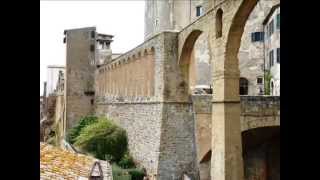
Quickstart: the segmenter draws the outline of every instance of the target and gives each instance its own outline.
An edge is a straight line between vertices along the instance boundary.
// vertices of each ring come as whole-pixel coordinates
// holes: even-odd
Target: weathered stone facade
[[[191,104],[187,103],[170,102],[174,100],[176,92],[173,86],[175,82],[171,74],[175,73],[172,68],[175,62],[173,58],[176,54],[177,47],[172,44],[177,37],[176,32],[166,32],[155,36],[142,45],[125,54],[120,56],[107,65],[116,69],[120,69],[130,63],[137,63],[126,69],[118,75],[128,73],[130,79],[125,84],[122,79],[118,83],[124,83],[121,91],[121,84],[114,86],[120,89],[113,91],[105,91],[97,93],[96,100],[96,114],[99,116],[105,116],[113,120],[122,127],[126,129],[129,137],[129,149],[138,164],[144,166],[150,176],[155,176],[160,179],[174,179],[181,178],[184,171],[194,178],[198,176],[197,175],[195,146],[193,117]],[[125,71],[142,65],[147,65],[148,71],[135,69],[135,75]],[[97,83],[98,87],[110,84]],[[114,76],[115,81],[122,77]],[[137,84],[130,84],[130,82],[142,82]],[[107,67],[101,66],[99,70]],[[151,68],[148,64],[152,65]]]
[[[264,21],[264,31],[266,32],[266,36],[264,44],[265,48],[265,57],[266,61],[265,64],[266,68],[270,73],[271,78],[268,85],[266,85],[270,87],[270,95],[275,95],[280,96],[280,6],[277,6],[273,7]],[[272,28],[270,27],[273,26]]]
[[[146,168],[147,172],[150,174],[157,174],[159,158],[160,150],[161,120],[162,122],[162,105],[159,103],[145,102],[147,103],[105,103],[97,105],[96,114],[99,116],[104,116],[113,120],[117,124],[124,128],[127,132],[129,141],[129,146],[130,152],[138,164]]]
[[[257,4],[249,16],[245,26],[238,55],[239,61],[240,77],[245,78],[248,82],[247,93],[243,95],[264,95],[265,57],[265,52],[268,52],[264,45],[264,41],[252,41],[252,34],[256,32],[267,32],[264,28],[263,22],[274,4],[272,0],[260,0]],[[180,31],[187,26],[195,21],[199,18],[196,14],[196,10],[200,5],[203,9],[203,12],[210,10],[210,1],[199,0],[197,1],[182,1],[184,2],[176,1],[167,1],[167,3],[155,1],[147,1],[146,4],[145,37],[147,38],[154,34],[158,33],[164,30],[176,30]],[[208,86],[212,85],[212,66],[211,62],[213,54],[210,50],[209,36],[207,31],[203,31],[197,39],[194,45],[190,67],[190,84],[192,88],[198,85],[204,85]],[[262,78],[260,83],[257,78]],[[171,21],[171,25],[166,24]],[[166,17],[162,15],[166,13]],[[166,6],[170,5],[170,8]]]
[[[94,88],[95,55],[96,47],[96,29],[93,27],[89,28],[75,29],[65,31],[66,33],[66,44],[67,52],[66,66],[65,97],[66,113],[65,118],[66,116],[64,127],[66,127],[62,129],[68,129],[74,126],[81,117],[93,112]]]

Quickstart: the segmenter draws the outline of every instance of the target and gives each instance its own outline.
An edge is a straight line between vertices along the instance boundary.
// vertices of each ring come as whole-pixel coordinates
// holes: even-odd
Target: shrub
[[[129,175],[129,173],[125,170],[118,166],[117,164],[113,163],[112,166],[112,172],[113,176],[118,176]]]
[[[123,169],[117,165],[116,164],[112,164],[112,174],[114,178],[114,179],[131,180],[143,180],[143,178],[145,175],[144,171],[140,169],[136,168],[130,169]]]
[[[143,170],[139,169],[135,168],[137,169],[132,169],[128,170],[128,171],[132,178],[131,180],[143,180],[144,175],[145,177],[145,172],[144,174]]]
[[[130,168],[131,168],[135,167],[135,164],[132,157],[129,153],[128,150],[120,160],[118,163],[119,166],[125,169]]]
[[[84,117],[80,119],[78,124],[72,128],[70,130],[67,135],[67,137],[66,139],[69,143],[74,144],[75,142],[75,140],[79,135],[82,129],[87,126],[93,123],[97,122],[98,118],[94,116],[88,116]]]
[[[119,127],[114,124],[109,120],[100,118],[96,122],[88,125],[81,130],[79,134],[75,139],[74,145],[79,147],[83,150],[94,155],[96,158],[116,162],[118,162],[127,150],[127,136],[125,130]]]

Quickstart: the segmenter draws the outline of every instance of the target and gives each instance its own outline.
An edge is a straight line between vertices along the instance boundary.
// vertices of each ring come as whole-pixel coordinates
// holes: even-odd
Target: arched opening
[[[271,126],[269,127],[264,127],[252,129],[242,132],[242,145],[243,149],[244,169],[244,175],[247,180],[253,179],[274,180],[280,180],[280,126]]]
[[[217,76],[213,83],[214,91],[213,102],[224,102],[221,104],[212,104],[212,124],[224,124],[220,126],[212,125],[212,143],[211,178],[216,179],[243,179],[243,158],[241,155],[242,146],[241,133],[240,114],[241,110],[239,92],[240,92],[239,87],[240,76],[238,56],[242,36],[246,22],[250,14],[259,0],[244,0],[242,1],[232,1],[236,5],[229,9],[235,8],[237,9],[235,14],[232,18],[230,27],[224,29],[227,34],[223,34],[226,39],[226,44],[225,48],[218,45],[225,43],[218,40],[216,44],[218,48],[217,52],[224,52],[216,55],[217,61],[215,65],[213,74]],[[224,85],[219,89],[215,89],[219,84]],[[220,112],[226,112],[226,115],[222,117]],[[233,157],[231,158],[221,158],[221,156],[228,157]],[[223,133],[226,136],[218,136]],[[230,18],[227,15],[225,19]]]
[[[183,46],[179,62],[179,65],[181,72],[183,78],[185,91],[187,96],[191,94],[192,94],[192,88],[195,87],[196,83],[196,71],[194,53],[194,46],[198,38],[202,33],[202,31],[198,30],[193,30],[189,35],[185,41],[185,42]]]
[[[246,180],[256,179],[271,180],[279,180],[280,170],[279,162],[280,156],[280,126],[270,126],[266,127],[262,127],[246,130],[241,133],[242,139],[242,149],[244,162],[245,176]],[[200,174],[201,180],[210,180],[210,163],[212,152],[210,149],[202,158],[199,164]]]
[[[222,9],[218,9],[217,13],[216,14],[216,38],[218,38],[222,37],[222,25],[223,25],[222,23],[223,13]]]
[[[207,143],[206,139],[210,139],[209,126],[211,119],[211,115],[205,112],[211,104],[212,93],[211,58],[209,50],[208,40],[208,33],[204,33],[199,30],[193,30],[187,37],[182,48],[181,55],[179,61],[179,65],[182,77],[185,83],[184,87],[183,96],[188,98],[193,111],[193,119],[195,123],[195,136],[196,140],[195,143],[197,159],[197,166],[199,165],[200,176],[202,180],[209,180],[210,168],[211,150],[209,154],[207,151],[210,150],[211,143]],[[207,126],[203,127],[205,123]],[[201,106],[207,106],[205,107],[199,107]]]
[[[248,95],[248,89],[249,81],[245,78],[240,78],[239,85],[239,94],[242,95]]]

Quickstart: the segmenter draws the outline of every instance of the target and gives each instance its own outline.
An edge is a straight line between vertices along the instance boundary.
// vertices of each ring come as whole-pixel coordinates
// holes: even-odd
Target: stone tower
[[[66,64],[65,95],[64,93],[65,101],[65,113],[63,126],[64,132],[74,126],[80,118],[87,115],[92,113],[93,109],[94,97],[94,72],[96,68],[96,27],[87,27],[89,28],[71,29],[65,31],[66,53]]]
[[[180,31],[187,26],[204,14],[212,7],[214,1],[202,0],[163,0],[159,1],[155,0],[146,0],[145,3],[145,39],[147,39],[158,33],[162,31]],[[193,56],[190,67],[190,86],[194,88],[198,86],[210,87],[212,82],[211,77],[211,70],[210,59],[211,55],[209,51],[208,40],[208,33],[202,33],[198,39],[194,47]]]
[[[145,3],[145,39],[147,39],[156,34],[162,31],[171,30],[175,30],[180,29],[182,24],[185,24],[186,18],[177,19],[176,14],[178,12],[179,12],[181,16],[188,17],[188,11],[184,11],[186,10],[188,5],[189,4],[184,1],[162,0],[163,1],[151,0],[146,0]]]
[[[196,11],[197,7],[203,8],[203,12],[207,11],[212,4],[212,1],[204,0],[160,0],[162,1],[156,0],[145,0],[145,39],[147,39],[158,33],[162,31],[171,30],[175,30],[179,31],[196,19],[197,19]]]

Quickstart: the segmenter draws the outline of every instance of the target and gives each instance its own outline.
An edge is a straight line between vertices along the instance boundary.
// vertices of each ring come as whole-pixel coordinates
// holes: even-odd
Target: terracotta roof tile
[[[74,153],[70,151],[63,150],[59,148],[40,142],[40,176],[41,180],[57,180],[64,179],[76,180],[81,177],[87,179],[90,173],[92,167],[94,163],[99,160],[92,157]],[[111,171],[111,168],[109,164],[110,169],[104,169],[104,171]],[[113,179],[111,177],[104,179]],[[107,172],[107,174],[111,174],[111,172]]]

